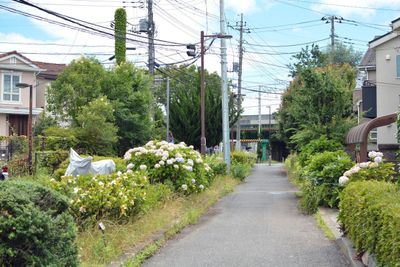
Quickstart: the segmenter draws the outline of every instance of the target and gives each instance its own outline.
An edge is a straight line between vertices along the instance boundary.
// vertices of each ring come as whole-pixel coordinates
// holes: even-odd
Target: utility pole
[[[167,96],[166,103],[166,138],[167,142],[170,142],[172,140],[169,140],[170,124],[170,120],[169,122],[170,116],[170,79],[168,76],[166,79],[166,98]]]
[[[259,86],[258,99],[258,138],[262,139],[261,138],[261,85]]]
[[[239,31],[240,33],[239,46],[239,58],[238,79],[238,90],[237,99],[238,111],[240,114],[241,110],[242,95],[241,92],[242,75],[243,55],[243,33],[245,30],[248,34],[250,31],[249,29],[245,29],[246,24],[243,20],[243,13],[241,13],[241,18],[240,23],[236,22],[236,27],[235,27],[230,26],[231,28]],[[237,125],[236,134],[236,150],[240,151],[241,149],[241,140],[240,135],[241,133],[240,116],[239,117],[236,127]]]
[[[229,128],[229,105],[228,107],[229,101],[228,95],[227,78],[227,69],[226,40],[223,38],[221,38],[221,80],[222,108],[222,120],[223,144],[224,160],[227,166],[227,170],[229,173],[231,164],[230,157],[230,151]],[[224,4],[224,0],[220,0],[220,34],[225,36],[225,21]]]
[[[148,16],[148,26],[147,30],[148,36],[148,66],[150,75],[152,76],[154,75],[155,63],[155,59],[154,40],[155,26],[153,18],[153,0],[147,0]]]
[[[336,38],[335,29],[335,22],[341,23],[343,19],[341,16],[338,16],[332,15],[330,16],[325,16],[321,18],[322,21],[326,21],[326,23],[330,23],[331,25],[331,32],[330,36],[331,40],[331,63],[333,63],[333,53],[335,49],[335,36]]]
[[[205,37],[218,38],[222,40],[226,38],[232,38],[232,36],[230,35],[219,34],[209,35],[204,35],[204,31],[201,31],[200,42],[200,55],[201,59],[200,76],[200,110],[201,132],[201,136],[200,143],[201,141],[200,151],[202,155],[205,155],[207,147],[206,143],[206,139],[205,132],[206,134],[205,121],[205,78],[204,61],[205,49],[204,47]],[[229,136],[229,129],[228,130],[228,138]],[[226,81],[226,77],[225,75],[225,79]],[[228,127],[229,128],[229,124]]]

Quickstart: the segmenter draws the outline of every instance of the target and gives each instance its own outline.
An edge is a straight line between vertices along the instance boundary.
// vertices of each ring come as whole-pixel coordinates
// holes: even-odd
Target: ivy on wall
[[[127,19],[126,12],[124,8],[120,8],[115,11],[114,19],[115,21],[115,26],[114,30],[115,34],[115,54],[116,62],[118,65],[126,61],[126,29]]]

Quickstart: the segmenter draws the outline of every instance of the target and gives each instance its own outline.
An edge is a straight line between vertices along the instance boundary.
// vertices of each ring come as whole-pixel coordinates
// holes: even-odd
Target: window
[[[20,89],[14,85],[20,82],[20,77],[19,75],[9,74],[4,74],[3,77],[3,83],[2,100],[5,101],[19,102],[20,100]]]
[[[396,58],[396,66],[397,76],[395,77],[400,78],[400,55],[397,55]]]

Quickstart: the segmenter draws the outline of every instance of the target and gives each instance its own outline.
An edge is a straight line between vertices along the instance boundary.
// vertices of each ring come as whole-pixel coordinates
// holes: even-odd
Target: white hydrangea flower
[[[164,156],[166,155],[162,156],[162,160],[165,161],[168,159],[168,156]]]
[[[190,149],[194,149],[194,146],[192,145],[189,146]]]
[[[131,170],[127,170],[126,173],[129,174],[134,172]]]
[[[100,181],[97,183],[101,186],[104,186],[104,183],[101,181]]]
[[[173,164],[173,163],[172,159],[168,159],[166,162],[168,166],[169,165]]]
[[[190,171],[194,171],[193,170],[192,166],[185,166],[185,168],[186,170],[192,172]]]
[[[186,191],[187,189],[188,188],[186,184],[184,184],[180,187],[182,187],[182,190]]]
[[[183,163],[185,160],[181,157],[176,157],[175,160],[176,162]]]
[[[79,190],[79,188],[77,187],[74,188],[74,193],[77,194]]]
[[[165,163],[162,159],[160,162],[159,160],[159,164],[162,166],[166,164]]]
[[[376,152],[376,156],[379,157],[383,158],[383,156],[384,156],[382,152]]]
[[[188,165],[193,166],[194,164],[193,160],[192,159],[188,159],[187,161]]]
[[[134,164],[133,163],[129,163],[127,166],[128,171],[129,170],[134,168]]]
[[[199,187],[201,191],[202,190],[204,189],[204,185],[200,185]]]
[[[359,164],[359,167],[362,168],[368,168],[369,164],[369,162],[363,162]]]
[[[175,164],[172,166],[176,169],[179,169],[179,166]]]
[[[157,163],[157,165],[156,163],[154,167],[157,169],[158,167],[159,169],[161,165]]]
[[[382,157],[378,156],[374,158],[374,162],[378,163],[378,164],[382,162]]]
[[[146,170],[147,168],[147,166],[143,164],[139,166],[140,170]]]
[[[204,164],[205,171],[207,171],[207,172],[211,170],[211,169],[207,163]]]
[[[122,174],[122,172],[120,171],[119,172],[118,170],[117,175],[119,178]]]
[[[204,161],[200,158],[198,158],[194,161],[196,161],[196,163],[200,164]]]
[[[339,184],[342,185],[346,184],[349,180],[349,178],[345,176],[341,176],[339,179]]]
[[[195,181],[197,180],[193,179],[191,180],[192,184],[195,184],[197,182]]]
[[[131,158],[131,154],[128,150],[128,152],[126,152],[124,156],[124,160],[130,160]]]
[[[368,157],[371,158],[375,158],[377,156],[377,152],[375,151],[371,151],[368,153]]]

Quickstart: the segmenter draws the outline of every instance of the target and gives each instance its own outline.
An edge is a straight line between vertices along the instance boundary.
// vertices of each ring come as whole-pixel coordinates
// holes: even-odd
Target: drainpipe
[[[359,125],[360,123],[361,117],[362,107],[361,109],[362,105],[362,100],[359,100],[357,103],[357,121]]]

